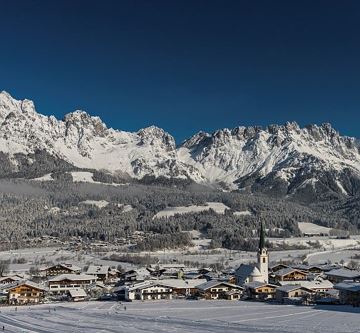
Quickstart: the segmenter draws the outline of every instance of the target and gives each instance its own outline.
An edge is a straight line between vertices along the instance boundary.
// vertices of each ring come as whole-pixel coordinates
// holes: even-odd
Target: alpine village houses
[[[151,265],[144,267],[134,267],[130,270],[120,272],[116,269],[109,266],[102,266],[90,265],[85,269],[70,263],[60,263],[43,268],[38,275],[31,277],[12,274],[0,278],[0,300],[11,305],[36,304],[43,302],[64,301],[80,302],[91,299],[108,300],[141,301],[153,301],[179,299],[202,299],[210,301],[219,299],[237,301],[253,300],[258,301],[271,301],[283,304],[312,304],[316,303],[337,304],[346,304],[354,306],[360,306],[360,272],[341,265],[334,265],[326,264],[309,266],[305,264],[290,266],[280,262],[269,268],[269,255],[265,240],[265,229],[261,222],[259,233],[259,242],[256,264],[242,264],[236,268],[228,268],[221,271],[216,271],[209,268],[200,268],[188,267],[181,263]]]

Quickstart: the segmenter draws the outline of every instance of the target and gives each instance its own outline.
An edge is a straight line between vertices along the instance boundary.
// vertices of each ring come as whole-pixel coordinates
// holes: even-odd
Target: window
[[[266,258],[263,258],[263,263],[266,263]]]

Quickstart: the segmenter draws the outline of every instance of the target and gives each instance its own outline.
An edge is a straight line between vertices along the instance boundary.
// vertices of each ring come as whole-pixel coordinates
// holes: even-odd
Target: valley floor
[[[1,308],[0,317],[0,329],[5,325],[5,332],[49,333],[70,332],[76,333],[81,332],[124,332],[131,333],[156,332],[191,333],[220,332],[225,333],[234,332],[251,333],[255,332],[300,333],[306,332],[319,333],[355,333],[359,332],[360,320],[360,309],[344,306],[324,306],[318,307],[283,305],[247,302],[241,301],[159,301],[126,303],[102,302],[68,303],[61,303],[54,305],[43,305],[28,307],[18,307],[16,312],[14,307]]]

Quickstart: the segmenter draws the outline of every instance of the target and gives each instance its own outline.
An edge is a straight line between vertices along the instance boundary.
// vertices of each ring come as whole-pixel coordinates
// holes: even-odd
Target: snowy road
[[[193,332],[220,332],[224,333],[237,332],[249,333],[260,332],[297,333],[309,332],[316,333],[352,333],[359,332],[360,320],[360,310],[349,307],[333,306],[319,308],[281,305],[272,305],[260,303],[220,301],[160,301],[158,302],[142,302],[126,303],[127,310],[125,311],[123,305],[109,302],[73,303],[65,303],[54,306],[45,305],[29,307],[18,307],[17,311],[12,307],[1,309],[0,318],[0,329],[5,325],[5,332],[35,332],[40,333],[71,332],[75,333],[82,332],[125,332],[129,333],[158,332],[188,333]]]

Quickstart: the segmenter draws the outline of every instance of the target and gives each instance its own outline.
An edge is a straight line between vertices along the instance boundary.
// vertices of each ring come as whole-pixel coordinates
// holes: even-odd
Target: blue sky
[[[55,1],[2,1],[0,17],[0,90],[6,90],[17,98],[34,99],[38,112],[59,117],[76,109],[83,109],[93,115],[98,115],[111,127],[132,131],[154,124],[170,132],[179,142],[199,130],[211,131],[225,127],[232,128],[241,125],[263,125],[296,121],[300,124],[330,122],[343,134],[360,137],[360,1],[286,1],[244,1],[178,0],[165,1],[109,0],[95,1],[69,0]]]

